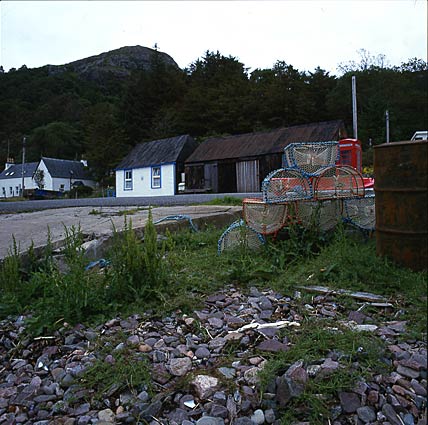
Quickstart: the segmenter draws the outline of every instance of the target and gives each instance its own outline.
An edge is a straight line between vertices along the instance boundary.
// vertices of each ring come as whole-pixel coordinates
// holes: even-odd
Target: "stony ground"
[[[373,332],[388,345],[383,362],[391,366],[388,373],[360,381],[352,390],[338,392],[327,424],[370,424],[399,425],[426,424],[427,380],[427,342],[403,339],[407,325],[391,312],[391,321],[379,323],[360,309],[348,312],[334,294],[313,295],[310,303],[304,302],[299,291],[289,297],[269,290],[263,291],[252,288],[248,294],[230,286],[206,299],[204,307],[189,315],[179,313],[155,320],[153,316],[137,315],[127,318],[115,318],[97,327],[65,326],[50,337],[26,338],[23,318],[0,322],[0,424],[80,424],[133,423],[203,425],[281,423],[281,414],[292,399],[301,395],[307,384],[318,375],[328,375],[343,367],[349,367],[350,359],[334,350],[316,361],[300,360],[286,367],[261,393],[258,374],[266,363],[266,358],[274,352],[290,350],[290,340],[286,335],[299,327],[303,319],[300,313],[303,309],[319,320],[336,318],[338,313],[357,329]],[[132,389],[109,385],[102,397],[96,397],[95,390],[82,384],[81,378],[86,370],[97,361],[107,370],[114,367],[121,351],[136,362],[148,359],[151,388],[142,386]],[[388,305],[379,304],[378,309],[389,309]],[[358,366],[358,359],[351,359],[353,366]]]

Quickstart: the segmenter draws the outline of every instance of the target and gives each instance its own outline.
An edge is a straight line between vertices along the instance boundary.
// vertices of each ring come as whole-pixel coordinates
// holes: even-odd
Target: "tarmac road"
[[[0,213],[26,212],[50,209],[74,207],[92,207],[97,208],[111,206],[161,206],[188,205],[203,203],[217,198],[221,198],[228,196],[243,198],[261,198],[261,192],[255,193],[203,194],[183,194],[172,196],[146,197],[106,198],[61,199],[55,200],[39,200],[11,202],[3,201],[0,202]]]

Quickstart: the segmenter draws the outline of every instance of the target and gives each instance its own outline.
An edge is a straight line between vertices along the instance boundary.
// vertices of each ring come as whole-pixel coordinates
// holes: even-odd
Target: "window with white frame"
[[[13,188],[11,187],[9,187],[10,195],[13,196]]]
[[[152,167],[151,170],[152,179],[152,183],[151,187],[154,188],[161,188],[161,167]]]
[[[132,174],[132,170],[125,170],[124,173],[124,190],[131,190],[133,189]]]

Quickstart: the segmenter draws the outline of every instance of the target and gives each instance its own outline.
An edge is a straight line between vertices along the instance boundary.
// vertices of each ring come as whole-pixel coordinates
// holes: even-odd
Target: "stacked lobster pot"
[[[223,233],[218,246],[219,252],[239,244],[254,248],[264,243],[264,236],[277,234],[281,229],[292,221],[298,222],[304,226],[316,225],[321,231],[329,231],[342,221],[349,223],[365,231],[373,231],[375,226],[375,199],[373,193],[366,193],[362,176],[355,168],[345,165],[337,165],[339,157],[339,142],[314,142],[310,143],[291,143],[284,149],[283,162],[284,167],[270,173],[262,182],[262,199],[243,199],[243,219],[234,223]]]

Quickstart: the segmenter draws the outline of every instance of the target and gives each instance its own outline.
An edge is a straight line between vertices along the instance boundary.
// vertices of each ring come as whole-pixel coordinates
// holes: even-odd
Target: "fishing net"
[[[259,249],[265,242],[265,240],[263,236],[247,226],[243,220],[238,220],[230,225],[224,232],[220,238],[218,242],[218,252],[219,254],[226,250],[232,250],[240,247],[253,250]]]
[[[376,217],[375,216],[375,197],[373,193],[362,198],[349,199],[344,201],[344,221],[350,223],[359,228],[363,230],[371,231],[375,230]]]
[[[363,178],[361,174],[357,170],[350,166],[342,165],[344,166],[333,166],[325,169],[316,177],[314,177],[313,186],[314,184],[314,196],[316,200],[363,197],[365,192]]]
[[[160,219],[154,222],[155,225],[164,221],[175,221],[188,220],[189,222],[190,227],[193,231],[197,232],[198,230],[196,226],[193,222],[191,217],[187,215],[170,215],[172,216],[167,216]]]
[[[285,225],[287,217],[287,212],[288,208],[287,204],[268,204],[259,199],[253,199],[247,198],[243,200],[243,217],[246,224],[255,231],[264,235],[273,234],[277,232]]]
[[[305,176],[315,176],[322,170],[335,164],[339,157],[339,146],[338,142],[309,142],[305,143],[291,143],[284,148],[284,167],[299,169]]]
[[[331,230],[336,227],[338,223],[342,221],[342,200],[333,199],[335,200],[311,201],[301,201],[297,203],[297,216],[301,224],[305,227],[310,227],[314,226],[324,232]]]
[[[310,181],[305,177],[304,177],[300,171],[287,168],[283,168],[274,171],[265,178],[262,183],[262,187],[263,201],[270,204],[275,203],[279,203],[312,198],[313,193]]]

